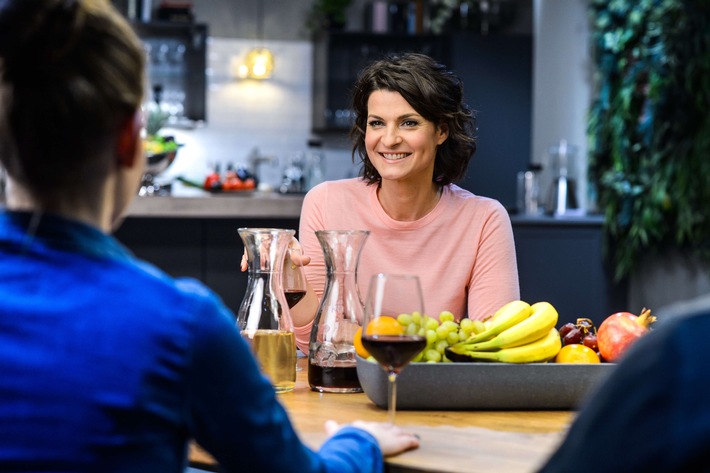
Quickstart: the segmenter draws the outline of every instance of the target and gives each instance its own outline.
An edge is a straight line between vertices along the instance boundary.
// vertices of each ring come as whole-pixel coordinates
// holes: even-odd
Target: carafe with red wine
[[[361,230],[333,230],[315,232],[323,251],[326,268],[326,282],[323,295],[314,320],[309,345],[308,368],[308,378],[311,389],[322,392],[344,393],[363,392],[358,379],[356,366],[357,360],[353,340],[362,320],[364,307],[357,284],[357,268],[361,252],[370,231]]]

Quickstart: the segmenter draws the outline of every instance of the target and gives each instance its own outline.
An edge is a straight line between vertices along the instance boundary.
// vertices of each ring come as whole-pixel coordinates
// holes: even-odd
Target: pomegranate
[[[602,322],[597,331],[597,342],[600,353],[605,360],[611,362],[618,360],[621,355],[638,339],[648,333],[650,325],[656,320],[649,309],[644,309],[641,314],[637,316],[629,312],[619,312],[611,315]]]

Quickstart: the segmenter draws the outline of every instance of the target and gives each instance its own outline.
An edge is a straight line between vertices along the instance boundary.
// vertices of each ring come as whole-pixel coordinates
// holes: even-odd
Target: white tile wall
[[[207,122],[201,127],[191,130],[165,128],[164,133],[173,135],[183,145],[173,166],[160,177],[167,179],[180,175],[198,180],[202,179],[214,163],[220,163],[223,170],[227,163],[248,165],[248,156],[253,148],[257,148],[261,154],[278,158],[278,164],[273,166],[261,165],[262,180],[276,186],[280,181],[282,168],[292,151],[305,151],[311,132],[312,100],[312,44],[308,41],[262,41],[262,45],[271,49],[275,57],[274,73],[270,79],[262,81],[234,79],[230,73],[230,65],[243,59],[251,48],[257,46],[255,40],[223,38],[210,38],[208,45],[208,65]],[[339,148],[326,148],[326,177],[330,179],[343,177],[351,171],[350,150]],[[173,193],[189,192],[177,184]]]

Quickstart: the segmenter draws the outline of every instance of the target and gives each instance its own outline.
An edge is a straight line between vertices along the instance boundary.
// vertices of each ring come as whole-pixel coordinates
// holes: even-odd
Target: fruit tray
[[[488,362],[472,362],[468,363],[413,363],[407,366],[397,378],[397,409],[408,410],[468,410],[477,409],[500,410],[564,410],[577,408],[585,395],[617,366],[612,363],[590,364],[569,364],[545,363],[515,364]],[[386,372],[379,364],[357,357],[357,371],[361,386],[371,401],[383,409],[387,409],[388,384]]]

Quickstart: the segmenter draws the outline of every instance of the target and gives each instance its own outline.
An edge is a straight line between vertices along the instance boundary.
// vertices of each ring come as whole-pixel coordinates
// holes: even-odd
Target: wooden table
[[[421,448],[386,459],[387,472],[420,472],[471,473],[484,472],[507,473],[534,472],[557,446],[574,414],[569,411],[397,411],[397,424],[421,437]],[[279,395],[303,441],[313,448],[318,448],[325,439],[323,423],[330,418],[343,424],[358,419],[370,421],[387,421],[387,412],[372,403],[364,393],[352,394],[316,393],[309,388],[305,366],[306,360],[300,357],[298,363],[304,370],[298,372],[295,391]],[[214,459],[194,444],[190,451],[190,461],[193,466],[217,471]]]

